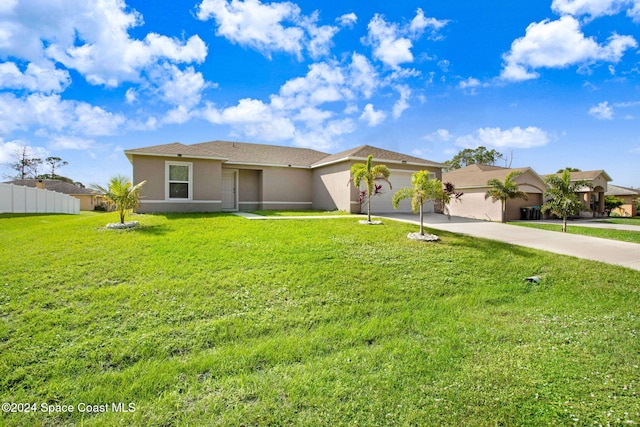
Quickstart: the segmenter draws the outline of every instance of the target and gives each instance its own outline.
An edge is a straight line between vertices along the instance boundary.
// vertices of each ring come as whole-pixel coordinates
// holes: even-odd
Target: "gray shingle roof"
[[[367,145],[364,145],[332,155],[312,149],[304,148],[217,140],[189,145],[174,143],[128,150],[124,152],[131,161],[131,155],[172,156],[218,159],[228,163],[306,167],[314,167],[349,160],[365,160],[369,154],[374,155],[374,160],[382,162],[403,163],[436,167],[443,167],[444,165],[416,157]]]
[[[594,171],[589,171],[571,172],[571,180],[574,181],[579,180],[583,180],[590,181],[595,179],[601,175],[608,181],[612,180],[610,176],[603,170],[592,170]],[[553,174],[541,175],[545,178],[550,175],[562,176],[562,173],[556,173],[558,174]]]
[[[486,187],[487,180],[496,179],[503,181],[510,172],[515,171],[520,171],[523,173],[529,171],[543,183],[543,179],[529,167],[515,168],[506,168],[493,166],[473,164],[465,167],[447,172],[443,174],[443,182],[451,182],[457,187]]]
[[[43,180],[45,190],[53,191],[70,195],[82,195],[84,194],[93,195],[97,194],[94,190],[77,186],[60,180],[45,180]],[[36,184],[39,180],[33,179],[26,179],[22,180],[18,179],[17,180],[9,181],[6,183],[35,188]]]
[[[228,163],[241,163],[271,165],[309,166],[328,155],[327,153],[305,148],[259,144],[225,141],[218,141],[205,142],[192,145],[193,149],[203,150],[214,152],[227,159]]]
[[[618,186],[611,184],[607,184],[607,190],[604,195],[621,196],[640,196],[640,190],[626,187]]]

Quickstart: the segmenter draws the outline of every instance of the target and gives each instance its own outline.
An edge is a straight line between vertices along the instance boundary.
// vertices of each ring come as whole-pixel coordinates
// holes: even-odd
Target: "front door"
[[[232,211],[237,210],[237,193],[236,189],[237,185],[237,170],[222,170],[222,209]]]

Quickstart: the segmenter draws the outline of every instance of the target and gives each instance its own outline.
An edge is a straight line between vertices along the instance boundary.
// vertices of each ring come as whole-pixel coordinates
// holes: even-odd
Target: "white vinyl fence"
[[[48,190],[17,185],[0,183],[0,213],[56,213],[79,214],[80,210],[80,200],[72,196]]]

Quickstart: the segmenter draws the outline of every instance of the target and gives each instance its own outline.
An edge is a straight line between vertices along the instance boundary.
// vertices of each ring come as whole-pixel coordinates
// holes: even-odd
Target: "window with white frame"
[[[184,162],[166,162],[166,170],[167,182],[166,187],[167,195],[167,199],[190,200],[192,197],[192,163]]]

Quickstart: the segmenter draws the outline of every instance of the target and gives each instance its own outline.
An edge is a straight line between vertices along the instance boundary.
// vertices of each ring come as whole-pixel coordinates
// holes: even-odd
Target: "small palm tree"
[[[124,224],[126,214],[134,209],[138,206],[140,197],[140,189],[147,181],[143,181],[135,185],[126,177],[122,175],[116,175],[109,180],[108,189],[93,183],[91,187],[99,192],[106,200],[110,208],[114,208],[119,214],[121,223]]]
[[[549,212],[563,219],[562,231],[566,233],[567,225],[567,219],[569,215],[573,215],[579,213],[582,207],[582,203],[576,193],[579,190],[584,187],[592,187],[587,181],[581,180],[571,181],[571,170],[565,169],[561,176],[555,175],[550,175],[546,177],[545,181],[549,188],[544,192],[544,196],[550,199],[542,205],[541,210],[544,213]]]
[[[388,179],[390,175],[390,171],[388,167],[384,165],[372,165],[373,160],[373,156],[369,154],[366,164],[358,163],[352,165],[350,171],[353,182],[358,189],[364,179],[366,186],[367,210],[367,221],[371,223],[370,204],[371,198],[374,194],[375,186],[375,182],[381,180],[387,182],[392,189],[391,184]]]
[[[397,209],[400,201],[404,199],[411,198],[411,204],[414,214],[419,212],[420,218],[420,235],[424,237],[423,216],[423,204],[428,201],[442,200],[444,204],[449,203],[450,199],[449,195],[444,192],[443,185],[441,181],[437,179],[429,179],[429,171],[419,171],[411,175],[411,181],[412,187],[404,187],[397,191],[393,196],[392,201],[394,209]]]
[[[525,200],[528,200],[527,194],[520,190],[517,183],[513,180],[522,174],[522,171],[511,171],[505,178],[504,182],[495,178],[488,181],[487,184],[490,188],[485,195],[485,199],[492,198],[493,201],[500,201],[501,203],[502,215],[501,222],[506,223],[506,201],[509,199],[521,198]]]

